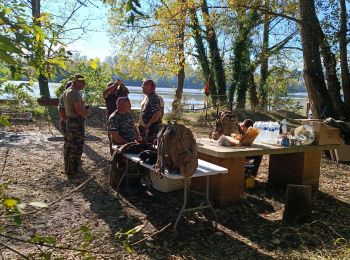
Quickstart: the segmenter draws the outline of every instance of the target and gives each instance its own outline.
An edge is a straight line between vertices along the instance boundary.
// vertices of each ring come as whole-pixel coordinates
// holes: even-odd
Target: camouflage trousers
[[[153,123],[150,128],[149,131],[146,131],[146,128],[141,125],[139,125],[139,131],[142,138],[147,143],[153,143],[155,139],[157,139],[158,132],[161,130],[162,125],[158,123]]]
[[[60,118],[59,125],[59,130],[62,134],[64,139],[64,142],[66,142],[66,137],[67,139],[66,132],[66,122],[65,122],[61,119]]]
[[[84,119],[82,118],[76,118],[68,117],[67,121],[66,132],[66,136],[64,146],[64,157],[65,173],[69,175],[74,174],[78,172],[78,168],[81,162],[81,157],[83,152],[83,148],[85,136]]]

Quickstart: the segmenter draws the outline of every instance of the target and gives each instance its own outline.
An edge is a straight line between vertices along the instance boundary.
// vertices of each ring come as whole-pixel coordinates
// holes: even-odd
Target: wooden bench
[[[0,113],[0,115],[7,116],[8,116],[10,120],[28,120],[28,121],[32,120],[32,113],[30,112],[2,112],[4,113]]]
[[[209,199],[209,184],[210,180],[209,176],[217,175],[221,174],[225,174],[229,171],[227,169],[205,161],[200,159],[198,161],[198,166],[194,174],[190,177],[185,177],[180,174],[168,173],[162,174],[162,178],[168,178],[174,180],[182,180],[184,183],[183,192],[184,190],[184,201],[178,216],[177,215],[176,221],[174,226],[174,230],[176,230],[179,221],[185,212],[200,210],[209,208],[213,212],[215,219],[215,229],[217,226],[217,216],[215,212]],[[204,204],[196,207],[187,207],[188,199],[188,195],[190,179],[201,177],[206,177],[206,191],[204,195],[205,199]],[[146,163],[141,160],[137,154],[126,153],[122,155],[126,158],[126,168],[118,184],[117,191],[118,193],[120,185],[128,172],[129,164],[129,160],[148,169],[151,171],[155,172],[153,165]],[[110,170],[110,174],[114,174],[116,173]]]

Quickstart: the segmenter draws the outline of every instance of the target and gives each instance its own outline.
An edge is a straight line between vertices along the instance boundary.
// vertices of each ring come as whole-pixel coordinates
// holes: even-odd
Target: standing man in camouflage
[[[85,80],[83,75],[76,74],[73,80],[72,86],[66,90],[63,95],[63,99],[67,116],[67,122],[66,131],[67,139],[64,147],[65,151],[64,152],[65,156],[64,160],[65,164],[65,173],[68,175],[73,175],[78,173],[78,168],[81,163],[81,158],[83,150],[84,140],[85,136],[84,121],[85,118],[88,113],[87,107],[85,107],[80,92],[85,86]]]
[[[107,111],[107,120],[111,114],[117,109],[116,104],[117,99],[120,97],[124,97],[128,95],[129,91],[127,87],[123,84],[121,80],[118,79],[114,82],[109,82],[106,89],[103,92],[103,98],[105,99]]]
[[[157,135],[161,128],[162,124],[162,119],[164,112],[164,102],[162,98],[155,92],[156,86],[155,81],[148,79],[143,82],[142,87],[143,92],[146,96],[141,103],[141,110],[139,124],[139,130],[142,140],[147,143],[152,143],[157,137]]]

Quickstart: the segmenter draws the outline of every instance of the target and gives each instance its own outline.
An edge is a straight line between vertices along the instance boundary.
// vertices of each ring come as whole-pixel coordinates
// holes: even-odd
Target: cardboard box
[[[350,145],[347,145],[343,142],[345,141],[341,141],[340,147],[338,149],[334,150],[335,152],[335,157],[336,161],[341,162],[350,162]]]
[[[304,125],[311,125],[315,133],[315,144],[323,145],[332,144],[340,144],[341,139],[340,136],[340,130],[337,128],[332,127],[328,125],[320,120],[303,120],[302,123]]]

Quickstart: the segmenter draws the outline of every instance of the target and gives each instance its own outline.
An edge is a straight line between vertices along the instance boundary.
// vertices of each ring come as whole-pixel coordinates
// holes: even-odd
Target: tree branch
[[[2,246],[19,255],[25,259],[26,259],[30,260],[31,259],[21,253],[15,249],[11,248],[13,247],[7,246],[7,245],[0,242],[0,246]]]
[[[48,204],[49,205],[45,208],[40,208],[32,211],[26,212],[22,214],[15,214],[3,216],[0,217],[0,219],[10,218],[20,216],[28,215],[37,213],[42,210],[46,210],[51,206],[55,204],[56,204],[77,191],[87,184],[87,183],[92,180],[97,176],[92,176],[86,180],[77,187],[73,189],[73,190],[56,200]]]
[[[211,6],[207,8],[216,9],[226,9],[234,7],[241,8],[250,9],[254,9],[260,11],[261,11],[270,15],[286,18],[287,19],[293,21],[297,23],[301,23],[303,21],[301,20],[296,18],[285,14],[281,12],[281,13],[274,12],[265,8],[266,7],[256,6],[237,5],[235,5],[231,7],[227,6]]]

